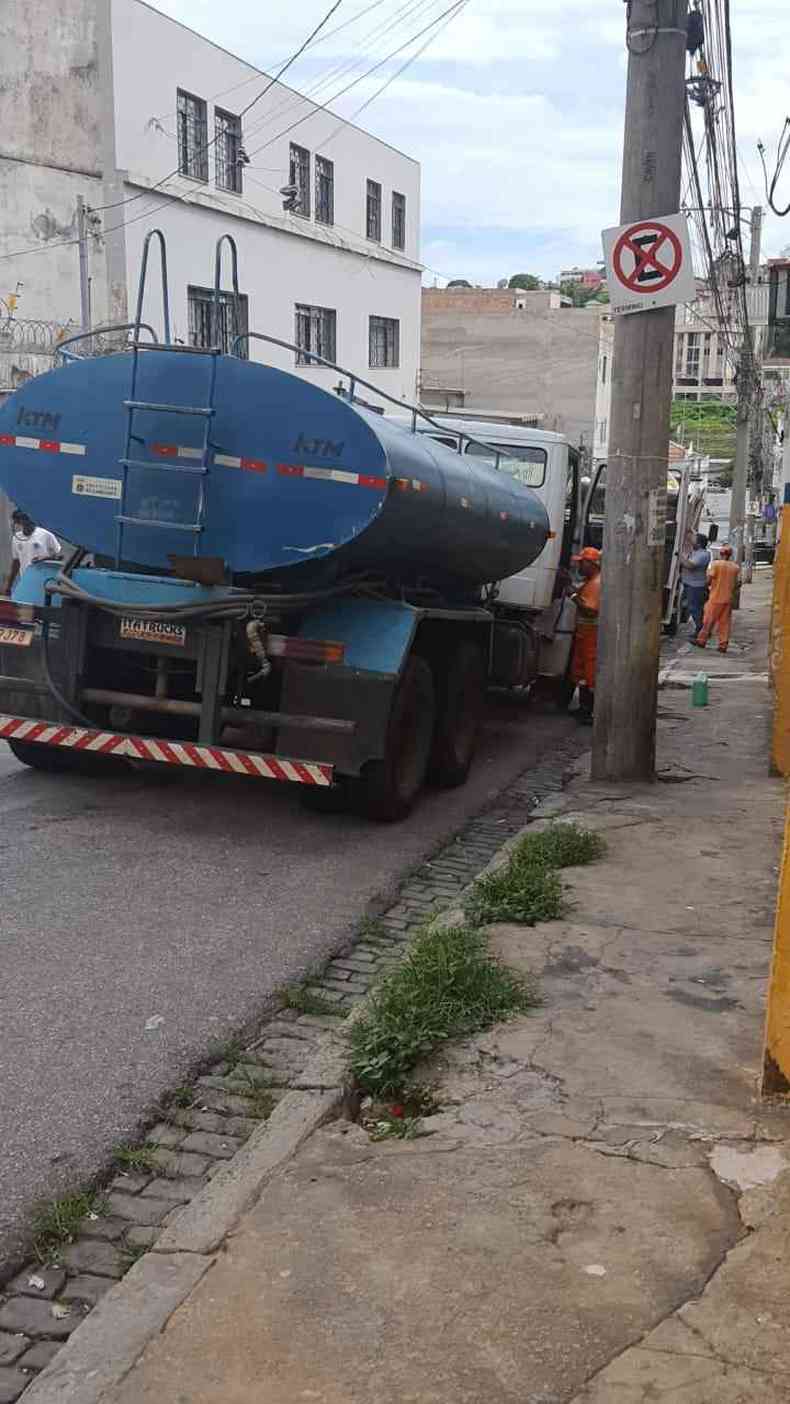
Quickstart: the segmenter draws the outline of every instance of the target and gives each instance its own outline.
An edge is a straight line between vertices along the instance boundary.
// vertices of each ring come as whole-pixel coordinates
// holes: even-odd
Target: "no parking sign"
[[[612,314],[626,314],[693,301],[697,294],[686,217],[680,213],[657,218],[635,221],[627,225],[605,230],[602,235],[607,274],[607,283]]]

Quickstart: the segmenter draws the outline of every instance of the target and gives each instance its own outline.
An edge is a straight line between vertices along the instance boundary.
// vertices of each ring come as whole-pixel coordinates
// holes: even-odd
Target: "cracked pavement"
[[[123,1382],[107,1394],[107,1404],[149,1404],[170,1397],[182,1404],[258,1404],[264,1379],[266,1404],[404,1404],[775,1404],[790,1399],[790,1109],[757,1101],[764,993],[768,970],[783,807],[782,785],[767,776],[768,702],[763,641],[768,583],[758,576],[737,618],[738,687],[712,675],[710,707],[692,712],[688,693],[674,693],[658,728],[661,771],[686,783],[607,787],[588,782],[583,766],[567,790],[542,806],[545,822],[560,814],[605,834],[608,847],[602,861],[562,874],[570,905],[567,920],[526,928],[508,924],[490,928],[492,946],[511,966],[536,976],[543,1003],[529,1014],[443,1049],[416,1077],[435,1087],[441,1110],[425,1120],[420,1140],[371,1143],[363,1127],[341,1120],[316,1133],[242,1221],[213,1266]]]

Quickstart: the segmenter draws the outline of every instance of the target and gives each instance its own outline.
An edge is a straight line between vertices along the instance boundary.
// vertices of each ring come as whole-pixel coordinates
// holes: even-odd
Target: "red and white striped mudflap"
[[[327,787],[332,784],[333,766],[322,762],[288,759],[272,755],[186,742],[107,732],[0,714],[0,739],[31,742],[125,759],[149,761],[226,773]]]

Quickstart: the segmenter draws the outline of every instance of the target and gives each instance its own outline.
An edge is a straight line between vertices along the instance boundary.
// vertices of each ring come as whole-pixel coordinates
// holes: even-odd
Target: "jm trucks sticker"
[[[83,495],[120,500],[122,493],[122,483],[120,479],[96,477],[78,474],[72,476],[72,494]]]
[[[184,626],[166,622],[135,619],[131,617],[122,617],[120,621],[120,638],[144,642],[184,647],[186,640],[186,630]]]

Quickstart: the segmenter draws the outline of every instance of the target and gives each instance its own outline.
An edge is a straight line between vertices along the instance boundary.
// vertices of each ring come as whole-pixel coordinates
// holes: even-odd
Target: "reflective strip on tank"
[[[424,483],[417,479],[401,478],[393,479],[396,489],[403,491],[413,491],[419,493],[427,490],[427,484]]]
[[[314,479],[385,490],[389,479],[375,475],[361,474],[345,470],[279,463],[276,465],[278,474],[282,476]]]
[[[154,454],[161,457],[174,457],[186,459],[201,460],[203,456],[203,452],[200,448],[196,448],[172,444],[157,443],[151,444],[151,449]]]
[[[36,743],[128,759],[143,760],[215,771],[326,787],[332,784],[333,766],[327,763],[289,759],[261,753],[247,753],[239,750],[125,734],[116,734],[21,717],[0,715],[0,738]]]
[[[60,441],[54,441],[24,436],[17,436],[6,434],[0,434],[0,446],[24,448],[47,452],[68,454],[84,456],[87,450],[85,445]]]
[[[221,466],[239,468],[245,471],[249,471],[263,473],[267,471],[267,465],[265,461],[247,457],[242,457],[220,454],[214,454],[214,463]]]

